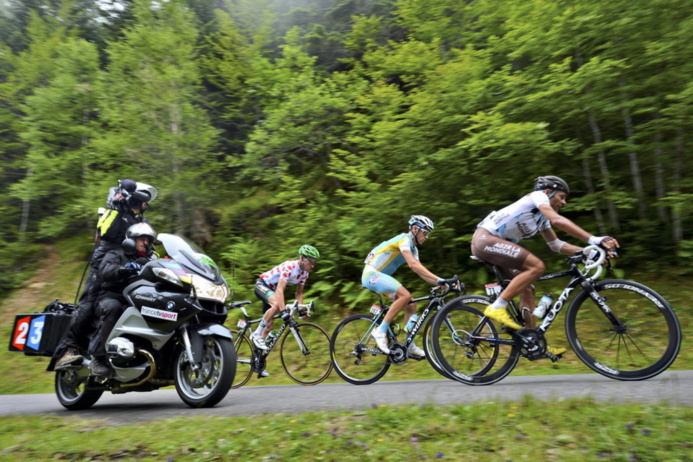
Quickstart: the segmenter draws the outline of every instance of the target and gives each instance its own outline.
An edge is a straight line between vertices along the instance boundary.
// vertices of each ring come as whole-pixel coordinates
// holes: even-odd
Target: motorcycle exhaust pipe
[[[131,383],[121,384],[119,388],[126,388],[135,387],[143,384],[147,382],[154,377],[157,371],[155,360],[152,354],[147,351],[143,349],[138,348],[136,351],[144,356],[145,356],[150,367],[150,372],[146,377],[139,381],[135,383]]]

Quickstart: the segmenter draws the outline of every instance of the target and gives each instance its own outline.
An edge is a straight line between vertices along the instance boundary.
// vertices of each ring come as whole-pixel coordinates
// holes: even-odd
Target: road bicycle
[[[282,366],[289,377],[295,382],[302,385],[315,385],[321,383],[330,375],[332,368],[329,351],[330,338],[326,331],[318,325],[310,322],[299,322],[294,317],[304,318],[309,317],[314,308],[314,303],[303,304],[293,303],[287,305],[287,310],[276,315],[273,319],[283,321],[275,336],[266,338],[267,351],[255,347],[249,336],[262,318],[251,319],[245,308],[249,301],[231,303],[230,308],[239,308],[245,317],[239,319],[237,325],[240,330],[232,330],[237,356],[237,364],[236,375],[231,388],[239,388],[247,383],[255,371],[259,379],[266,366],[267,357],[281,340],[279,350]]]
[[[626,381],[644,380],[660,374],[673,363],[680,349],[682,336],[678,318],[669,303],[655,291],[639,283],[621,279],[597,280],[607,261],[607,252],[598,246],[589,246],[566,260],[569,270],[541,276],[540,282],[569,276],[570,281],[536,328],[523,328],[519,332],[507,327],[497,328],[493,321],[483,315],[483,310],[470,306],[460,299],[451,300],[434,319],[431,328],[431,341],[438,361],[456,381],[470,385],[487,385],[495,383],[507,376],[515,367],[520,357],[535,360],[544,357],[559,359],[546,351],[545,335],[575,288],[582,288],[568,306],[565,321],[565,330],[570,346],[581,361],[594,371],[609,378]],[[511,301],[507,311],[519,325],[525,325],[521,310]],[[487,262],[480,261],[492,269],[498,280],[499,289],[504,288],[509,282],[501,277],[497,267]],[[487,299],[492,302],[500,290]],[[476,302],[485,298],[481,295]]]
[[[401,330],[398,324],[391,324],[388,330],[389,355],[381,352],[370,333],[381,324],[390,306],[385,304],[381,294],[377,294],[379,302],[371,306],[371,314],[357,314],[347,317],[337,325],[330,340],[330,353],[333,366],[338,375],[348,382],[357,385],[371,384],[383,377],[392,364],[403,365],[409,358],[422,361],[424,358],[408,352],[409,347],[423,326],[422,334],[425,356],[433,368],[446,377],[448,372],[438,364],[432,347],[428,339],[428,331],[434,316],[445,303],[444,298],[451,292],[460,293],[463,288],[456,275],[452,278],[445,280],[442,286],[430,288],[429,295],[413,299],[409,303],[427,301],[428,304],[411,330],[406,335],[404,342],[398,342],[397,337]]]

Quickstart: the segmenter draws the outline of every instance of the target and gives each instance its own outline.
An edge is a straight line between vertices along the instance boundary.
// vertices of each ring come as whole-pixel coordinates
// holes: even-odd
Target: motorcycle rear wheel
[[[199,370],[193,370],[187,356],[185,349],[181,348],[178,353],[175,366],[174,379],[176,389],[181,399],[189,406],[193,408],[212,407],[224,398],[230,389],[236,374],[236,353],[232,342],[228,339],[211,336],[206,336],[204,341]]]
[[[55,389],[56,395],[61,405],[69,410],[81,410],[88,409],[98,401],[103,393],[104,389],[90,389],[96,385],[93,378],[84,374],[84,370],[67,370],[55,372]]]

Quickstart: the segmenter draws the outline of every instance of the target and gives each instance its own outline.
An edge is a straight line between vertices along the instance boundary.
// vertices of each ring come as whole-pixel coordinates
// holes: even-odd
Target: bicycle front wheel
[[[644,380],[656,376],[668,368],[674,361],[680,349],[682,336],[679,322],[673,309],[658,293],[641,284],[624,280],[605,280],[593,284],[596,300],[592,298],[592,291],[584,290],[577,295],[568,309],[565,322],[567,338],[576,354],[587,366],[606,377],[626,381]]]
[[[356,314],[345,319],[339,323],[332,335],[330,343],[331,360],[337,373],[347,382],[357,385],[371,384],[383,377],[389,368],[388,356],[380,351],[375,341],[370,334],[373,323],[373,317],[363,314]]]
[[[247,383],[251,377],[252,373],[252,363],[253,346],[247,336],[238,331],[231,331],[234,339],[233,341],[236,352],[236,373],[231,388],[236,389],[241,387]]]
[[[519,348],[508,334],[500,333],[491,320],[485,317],[480,310],[464,304],[462,296],[447,303],[434,319],[431,330],[432,342],[436,356],[440,364],[454,380],[469,385],[487,385],[495,383],[507,376],[514,368],[519,359]]]
[[[282,340],[280,351],[282,366],[290,378],[297,383],[303,385],[315,385],[324,381],[329,375],[332,369],[332,364],[330,358],[330,338],[323,328],[314,323],[301,323],[296,326],[296,333],[288,329]]]

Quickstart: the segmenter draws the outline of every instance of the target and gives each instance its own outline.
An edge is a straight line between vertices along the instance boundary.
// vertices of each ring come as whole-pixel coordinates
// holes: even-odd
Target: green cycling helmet
[[[299,255],[311,258],[319,259],[320,255],[318,251],[315,247],[308,245],[303,245],[299,250]]]

